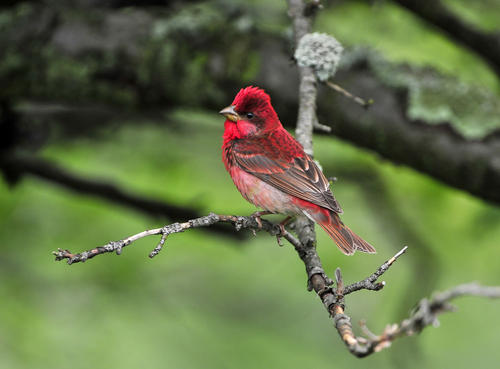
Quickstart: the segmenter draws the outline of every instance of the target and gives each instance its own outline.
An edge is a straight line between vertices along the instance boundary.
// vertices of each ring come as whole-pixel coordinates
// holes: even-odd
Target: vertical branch
[[[296,129],[296,138],[303,147],[306,153],[313,156],[312,135],[314,123],[316,121],[316,102],[317,92],[316,77],[311,67],[299,67],[300,84],[299,89],[299,108]],[[306,15],[307,5],[301,0],[289,0],[289,15],[292,19],[294,33],[295,47],[303,36],[311,31],[314,11],[308,11]]]
[[[317,121],[316,116],[316,107],[317,89],[316,78],[312,68],[299,66],[300,85],[299,88],[299,106],[298,117],[296,127],[296,138],[303,147],[306,153],[312,156],[313,152],[312,138],[314,123]],[[322,280],[319,284],[318,290],[331,283],[330,279],[325,274],[320,259],[315,249],[316,237],[314,227],[314,223],[309,219],[305,217],[298,217],[295,223],[295,228],[302,247],[296,249],[300,257],[305,264],[308,277],[308,289],[315,289],[312,276],[316,275],[320,275]],[[319,5],[319,1],[306,5],[303,0],[288,0],[289,15],[292,19],[294,34],[295,46],[297,46],[301,38],[311,31],[315,10]]]
[[[314,73],[310,67],[299,67],[300,71],[299,73],[300,77],[299,94],[299,109],[296,130],[296,138],[303,147],[306,153],[312,156],[313,152],[312,135],[314,123],[316,120],[316,102],[317,92],[316,79]]]

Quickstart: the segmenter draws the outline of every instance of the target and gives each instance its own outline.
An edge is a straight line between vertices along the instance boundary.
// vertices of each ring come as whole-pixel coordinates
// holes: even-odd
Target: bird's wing
[[[304,152],[302,148],[292,137],[287,134],[289,136],[278,140],[262,139],[243,140],[234,144],[232,148],[232,156],[235,164],[245,171],[255,176],[278,189],[288,194],[341,214],[342,210],[329,188],[329,182],[312,158]]]

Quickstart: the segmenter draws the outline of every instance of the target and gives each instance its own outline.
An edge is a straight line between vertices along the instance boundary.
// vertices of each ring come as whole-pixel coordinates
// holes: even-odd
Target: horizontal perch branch
[[[148,236],[161,235],[159,243],[149,255],[151,258],[157,255],[161,250],[168,236],[172,234],[183,232],[188,229],[212,226],[218,223],[230,223],[238,230],[245,229],[249,229],[253,231],[258,231],[263,230],[277,237],[279,243],[279,238],[283,237],[293,245],[297,247],[300,243],[293,235],[279,226],[272,223],[266,220],[262,220],[253,216],[245,216],[219,215],[211,212],[209,215],[197,218],[181,223],[175,223],[159,228],[144,231],[117,241],[111,241],[104,245],[80,253],[74,254],[67,250],[60,250],[53,252],[57,261],[67,259],[68,264],[83,262],[96,256],[106,253],[115,252],[120,255],[123,248],[140,239]]]

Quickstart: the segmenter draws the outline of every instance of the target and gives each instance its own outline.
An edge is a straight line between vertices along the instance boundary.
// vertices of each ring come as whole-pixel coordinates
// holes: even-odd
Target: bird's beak
[[[223,115],[229,120],[236,122],[238,121],[239,117],[235,110],[233,109],[235,108],[234,104],[223,109],[218,113],[222,115]]]

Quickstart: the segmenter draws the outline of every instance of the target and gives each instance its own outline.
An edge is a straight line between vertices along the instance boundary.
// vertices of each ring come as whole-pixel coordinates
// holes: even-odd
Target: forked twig
[[[209,215],[193,219],[183,223],[175,223],[159,228],[144,231],[117,241],[111,241],[104,245],[76,254],[71,253],[69,250],[59,249],[53,252],[57,261],[67,259],[68,264],[72,264],[85,261],[99,255],[107,253],[115,252],[120,255],[123,248],[140,239],[148,236],[161,235],[161,238],[157,246],[150,252],[149,257],[152,258],[158,254],[163,247],[168,236],[172,234],[183,232],[188,229],[211,226],[217,223],[228,223],[233,225],[237,230],[244,229],[249,229],[255,231],[259,231],[263,230],[274,236],[279,236],[284,238],[289,241],[292,245],[298,245],[299,241],[288,231],[282,232],[280,227],[266,220],[261,220],[260,225],[254,216],[243,216],[221,215],[210,213]]]

